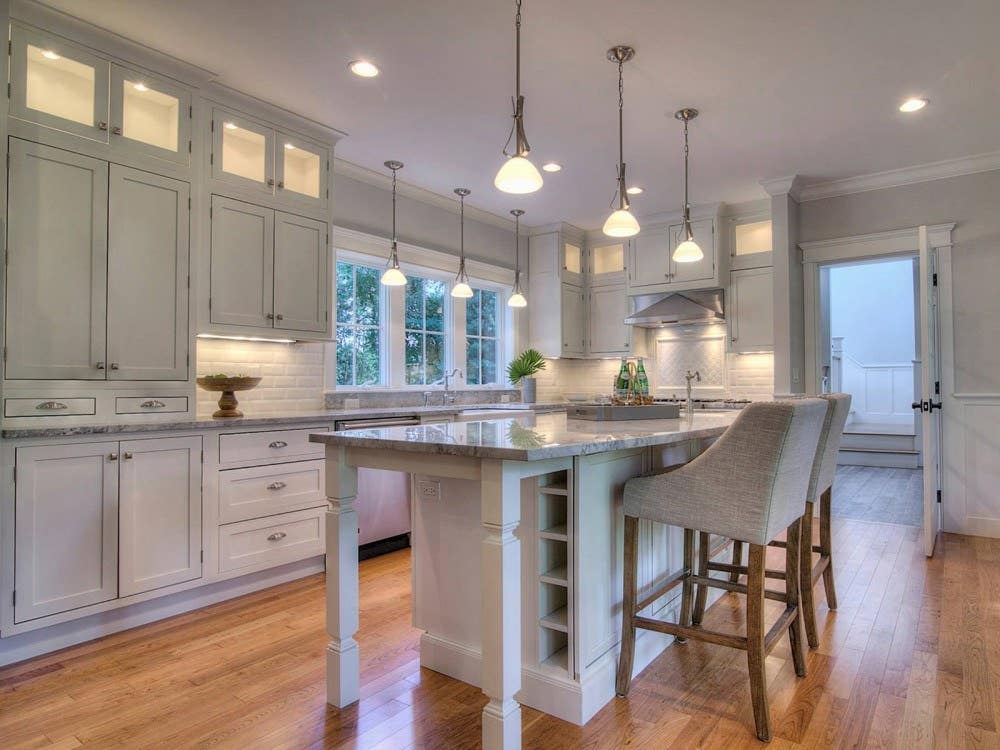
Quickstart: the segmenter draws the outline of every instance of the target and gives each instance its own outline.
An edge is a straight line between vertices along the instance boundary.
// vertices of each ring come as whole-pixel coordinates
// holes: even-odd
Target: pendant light
[[[515,94],[513,101],[513,124],[502,154],[508,158],[496,175],[494,184],[501,191],[514,194],[525,194],[534,192],[542,187],[543,179],[536,167],[526,157],[531,151],[524,132],[523,121],[524,96],[520,94],[520,45],[521,11],[522,0],[516,0],[516,16],[515,20],[516,38],[516,61]],[[513,137],[515,144],[513,152],[507,153]]]
[[[465,266],[464,237],[464,200],[472,192],[466,188],[457,188],[453,191],[460,197],[460,258],[459,269],[453,286],[450,293],[452,297],[461,298],[469,298],[473,296],[473,291],[470,286]]]
[[[527,306],[527,301],[521,289],[520,280],[519,255],[519,217],[524,214],[524,210],[520,209],[514,209],[509,212],[515,217],[515,281],[512,295],[508,300],[507,305],[512,308],[522,308]]]
[[[685,238],[675,249],[672,256],[673,260],[681,263],[701,261],[705,255],[694,239],[690,221],[690,207],[688,195],[688,162],[689,158],[688,129],[688,123],[699,115],[698,110],[691,108],[682,108],[675,113],[675,118],[684,123],[684,218],[683,229]]]
[[[402,162],[391,160],[383,163],[386,167],[392,171],[392,228],[391,251],[386,270],[381,277],[381,284],[388,286],[403,286],[407,284],[407,279],[400,269],[398,259],[396,225],[397,171],[404,166]]]
[[[626,167],[623,157],[623,64],[635,57],[635,50],[629,46],[619,45],[608,50],[607,59],[618,64],[618,110],[619,144],[618,183],[617,191],[618,207],[607,219],[603,227],[604,234],[613,237],[628,237],[636,235],[640,230],[639,224],[630,211],[626,185]]]

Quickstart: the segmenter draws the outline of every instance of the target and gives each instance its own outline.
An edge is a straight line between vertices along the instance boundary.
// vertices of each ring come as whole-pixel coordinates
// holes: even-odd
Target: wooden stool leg
[[[799,592],[800,580],[801,538],[801,520],[796,520],[787,529],[786,561],[785,574],[786,598],[787,607],[793,607],[797,610],[796,615],[788,625],[788,632],[795,671],[800,678],[806,676],[806,662],[803,644],[802,621],[802,609]]]
[[[621,648],[616,681],[616,694],[621,697],[627,696],[630,686],[634,660],[634,648],[636,635],[634,623],[635,609],[637,601],[638,518],[625,516],[624,550],[624,584],[623,591]]]
[[[819,644],[813,593],[812,536],[812,524],[814,508],[814,503],[806,501],[804,514],[801,520],[800,538],[799,581],[799,587],[801,606],[807,641],[810,648],[817,648]]]
[[[709,577],[708,563],[709,559],[710,534],[702,532],[699,535],[698,566],[698,576]],[[698,585],[692,619],[693,624],[698,625],[702,622],[707,602],[708,587],[704,585]]]
[[[770,725],[765,672],[765,630],[764,619],[765,557],[766,547],[750,544],[749,551],[747,582],[747,657],[751,696],[757,736],[763,742],[770,742]]]
[[[683,554],[683,566],[686,576],[683,581],[682,586],[680,624],[685,627],[691,625],[691,613],[693,601],[693,585],[689,577],[694,571],[694,531],[690,529],[684,529]],[[685,638],[677,637],[677,642],[682,644],[686,642]]]
[[[827,558],[828,562],[823,572],[823,579],[827,602],[829,609],[833,610],[837,609],[837,599],[834,581],[831,534],[831,510],[832,486],[822,493],[820,501],[820,519],[819,517],[821,555]]]
[[[738,540],[733,540],[732,566],[742,566],[743,550],[743,542]],[[739,583],[740,574],[735,570],[730,573],[729,580],[732,583]]]

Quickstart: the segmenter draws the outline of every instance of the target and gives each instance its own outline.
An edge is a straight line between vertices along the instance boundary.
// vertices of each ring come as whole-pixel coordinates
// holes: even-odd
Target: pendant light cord
[[[397,186],[397,170],[393,168],[392,173],[392,250],[395,255],[397,243],[396,220],[396,208]]]
[[[515,98],[520,100],[520,42],[521,20],[521,12],[522,0],[516,0],[515,35],[516,40],[515,45],[516,70],[515,77]]]
[[[463,281],[465,276],[465,264],[464,241],[464,204],[465,196],[460,194],[460,258],[459,281]]]
[[[625,187],[625,167],[623,153],[623,68],[624,60],[623,56],[618,56],[618,109],[619,131],[619,156],[618,175],[619,209],[627,209],[629,205]]]
[[[519,257],[519,214],[515,214],[515,291],[520,292],[520,280]]]
[[[688,165],[689,155],[688,132],[688,119],[684,118],[684,163],[685,211],[686,220],[689,220],[688,178]]]
[[[512,99],[513,121],[502,152],[505,157],[519,156],[524,158],[530,151],[530,146],[527,141],[523,125],[523,116],[524,98],[521,94],[520,83],[521,79],[520,72],[520,50],[521,12],[522,0],[516,0],[515,33],[515,95]],[[514,151],[508,151],[512,138],[515,142]]]

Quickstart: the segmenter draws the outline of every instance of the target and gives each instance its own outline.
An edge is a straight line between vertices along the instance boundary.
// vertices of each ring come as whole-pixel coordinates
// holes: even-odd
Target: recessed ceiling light
[[[238,129],[238,127],[235,123],[231,122],[226,122],[225,121],[224,126],[227,130],[233,130]]]
[[[542,169],[547,172],[556,172],[561,171],[562,167],[561,165],[555,162],[550,162],[543,165]]]
[[[910,98],[904,101],[899,107],[899,111],[906,113],[910,113],[918,111],[924,108],[928,104],[928,100],[924,98],[918,98]]]
[[[287,150],[294,150],[295,146],[291,143],[286,142],[283,147]]]
[[[372,63],[366,60],[354,60],[349,65],[350,70],[355,74],[361,77],[370,78],[379,75],[379,68]]]
[[[60,56],[56,52],[47,49],[42,51],[42,56],[50,60],[59,60]]]
[[[636,195],[640,194],[644,192],[643,188],[639,186],[632,186],[627,188],[626,192],[631,195]]]
[[[145,92],[149,90],[147,86],[143,82],[138,82],[133,85],[136,91]]]

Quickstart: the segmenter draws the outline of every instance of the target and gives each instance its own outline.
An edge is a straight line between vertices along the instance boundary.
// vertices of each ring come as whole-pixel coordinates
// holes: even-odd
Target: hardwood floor
[[[923,509],[922,469],[852,466],[842,465],[837,467],[835,481],[833,487],[832,514],[846,518],[914,526],[922,525]]]
[[[407,550],[361,563],[362,700],[350,709],[336,710],[325,705],[323,577],[312,577],[0,670],[0,745],[4,748],[380,748],[477,748],[480,712],[485,701],[479,690],[418,667],[418,632],[409,627],[410,585]],[[808,655],[808,677],[795,679],[786,640],[766,659],[775,748],[1000,748],[1000,541],[943,535],[934,559],[925,560],[916,528],[839,519],[835,519],[835,564],[840,607],[835,614],[826,611],[822,586],[817,587],[821,647]],[[756,746],[744,653],[691,641],[671,647],[635,680],[628,700],[615,699],[582,728],[524,709],[524,748],[735,748]],[[740,619],[742,599],[729,594],[706,613],[705,626],[732,628]]]

